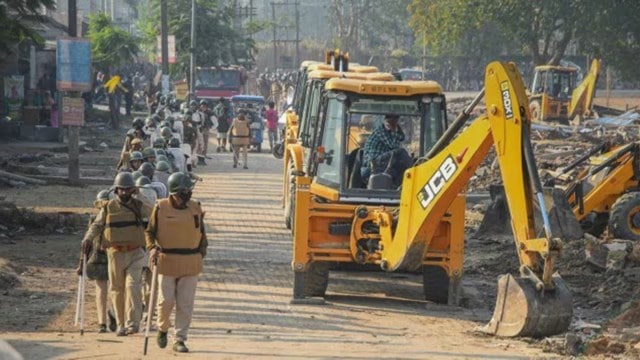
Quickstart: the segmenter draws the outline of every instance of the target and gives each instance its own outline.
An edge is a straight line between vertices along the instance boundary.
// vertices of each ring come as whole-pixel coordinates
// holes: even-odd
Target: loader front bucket
[[[566,331],[570,324],[573,313],[572,299],[569,290],[560,276],[554,274],[553,279],[555,289],[542,291],[536,290],[534,282],[526,278],[517,278],[507,273],[499,278],[496,305],[493,315],[489,323],[478,330],[484,333],[504,337],[513,337],[522,336],[538,338],[558,334]]]

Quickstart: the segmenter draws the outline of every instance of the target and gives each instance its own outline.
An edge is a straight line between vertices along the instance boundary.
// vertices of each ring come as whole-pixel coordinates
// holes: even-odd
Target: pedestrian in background
[[[270,150],[273,150],[274,145],[278,142],[278,114],[275,108],[275,103],[272,101],[268,103],[269,109],[265,113],[266,121],[267,123],[268,135],[270,146]]]
[[[212,121],[213,113],[209,110],[207,101],[202,99],[199,103],[199,111],[201,114],[202,123],[201,124],[201,130],[203,141],[203,146],[201,152],[202,157],[207,158],[208,147],[209,139],[209,132],[213,125],[213,119]]]
[[[234,119],[230,127],[229,133],[230,139],[229,141],[233,147],[233,168],[237,167],[240,154],[242,151],[243,161],[243,169],[248,169],[247,160],[248,149],[250,142],[250,128],[245,116],[245,113],[240,113],[237,118]]]
[[[217,138],[218,146],[216,150],[218,152],[225,152],[226,150],[227,141],[228,133],[232,117],[231,114],[230,108],[224,98],[220,98],[218,104],[214,109],[214,114],[217,118],[217,124],[216,128],[217,132]]]

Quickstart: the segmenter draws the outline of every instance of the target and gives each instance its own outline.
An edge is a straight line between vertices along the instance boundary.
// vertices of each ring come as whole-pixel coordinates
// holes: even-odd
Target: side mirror
[[[288,87],[286,97],[287,107],[290,107],[293,103],[294,96],[295,90],[293,87]]]

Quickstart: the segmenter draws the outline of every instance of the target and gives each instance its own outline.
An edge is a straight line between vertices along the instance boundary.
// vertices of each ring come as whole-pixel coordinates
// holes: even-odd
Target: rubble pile
[[[635,124],[623,126],[607,127],[601,125],[592,120],[577,128],[559,125],[532,124],[532,141],[537,164],[539,170],[551,169],[555,170],[572,162],[595,146],[605,143],[612,145],[620,145],[629,143],[638,139],[640,127]],[[501,179],[499,168],[493,148],[469,182],[468,192],[487,192],[490,185],[500,183]],[[546,178],[543,171],[542,179]]]
[[[4,292],[5,291],[14,287],[20,284],[20,282],[18,274],[24,270],[18,267],[8,260],[0,257],[0,291]]]
[[[25,235],[34,234],[72,233],[86,224],[86,220],[84,216],[72,213],[38,213],[31,209],[19,208],[13,203],[4,200],[0,200],[0,243],[12,244],[17,239]]]
[[[574,306],[574,320],[568,332],[559,336],[542,339],[537,342],[547,351],[567,356],[593,356],[597,358],[640,359],[640,243],[622,239],[611,239],[606,231],[604,237],[598,238],[585,234],[583,239],[565,241],[561,257],[557,263],[557,270],[572,291]],[[632,111],[615,118],[603,118],[586,121],[579,127],[539,124],[532,125],[532,140],[538,168],[543,182],[552,178],[554,173],[565,167],[595,147],[605,143],[614,146],[628,144],[639,140],[640,114]],[[488,207],[487,202],[470,206],[467,212],[466,230],[469,234],[465,262],[465,273],[471,275],[480,273],[492,276],[504,273],[516,273],[518,268],[517,256],[513,248],[513,239],[510,234],[499,236],[485,237],[473,235]],[[495,153],[493,149],[470,180],[468,193],[488,193],[490,185],[502,183]],[[491,301],[496,298],[491,293],[486,300]],[[555,179],[557,186],[563,180]],[[575,172],[580,172],[583,167],[578,167]],[[587,161],[581,166],[589,166]]]
[[[562,257],[558,264],[558,270],[570,287],[573,295],[575,320],[567,334],[544,340],[545,349],[564,355],[603,355],[608,358],[618,356],[622,358],[637,358],[640,354],[640,244],[625,240],[616,239],[600,240],[587,234],[584,241],[575,241],[565,244]]]

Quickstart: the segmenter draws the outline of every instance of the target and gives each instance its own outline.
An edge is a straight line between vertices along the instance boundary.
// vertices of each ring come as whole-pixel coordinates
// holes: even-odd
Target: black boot
[[[160,349],[161,348],[165,348],[167,345],[167,332],[159,331],[158,330],[157,337],[157,343]]]
[[[182,353],[186,353],[190,351],[189,350],[186,346],[183,341],[176,341],[173,346],[173,351]]]

